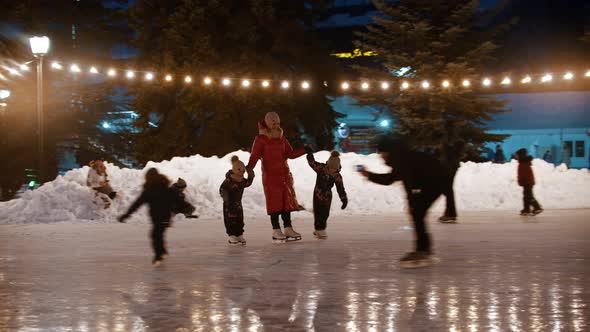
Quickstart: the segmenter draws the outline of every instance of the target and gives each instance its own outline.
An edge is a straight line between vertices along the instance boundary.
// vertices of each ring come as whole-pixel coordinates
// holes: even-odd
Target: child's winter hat
[[[181,178],[177,178],[179,179],[174,184],[174,186],[180,189],[186,188],[187,185],[185,180]]]
[[[237,155],[235,155],[231,157],[232,169],[234,172],[238,170],[245,169],[245,164],[241,161]]]
[[[340,170],[341,166],[339,155],[340,155],[338,151],[332,151],[330,156],[326,163],[329,168]]]

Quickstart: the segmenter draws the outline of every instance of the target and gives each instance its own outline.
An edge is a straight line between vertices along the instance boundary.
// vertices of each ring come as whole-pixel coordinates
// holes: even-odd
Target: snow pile
[[[202,217],[222,218],[222,201],[219,195],[219,187],[231,165],[230,154],[222,158],[214,157],[207,158],[197,155],[190,157],[176,158],[158,163],[151,162],[142,170],[122,169],[107,163],[107,169],[112,187],[120,194],[108,209],[103,209],[103,203],[96,193],[85,185],[88,167],[73,170],[34,191],[28,191],[20,198],[7,202],[0,203],[0,224],[15,223],[44,223],[66,221],[95,222],[114,222],[117,216],[122,215],[141,191],[145,171],[154,166],[174,181],[180,176],[188,182],[187,199],[197,207],[197,213]],[[504,164],[480,163],[464,163],[459,170],[455,182],[456,199],[459,212],[467,210],[491,210],[498,209],[520,211],[522,204],[522,189],[516,184],[517,161]],[[344,182],[349,199],[348,208],[344,211],[340,210],[340,202],[334,188],[332,215],[385,215],[393,211],[401,212],[406,210],[405,194],[400,183],[390,186],[381,186],[369,183],[354,170],[355,165],[362,164],[372,171],[386,173],[389,169],[377,154],[368,156],[349,153],[341,155]],[[534,188],[535,195],[545,209],[590,208],[590,174],[587,169],[580,170],[568,169],[563,165],[556,167],[541,160],[534,160],[533,164],[537,184]],[[310,211],[312,206],[312,195],[315,182],[315,174],[308,165],[305,156],[289,162],[295,181],[295,188],[300,202]],[[255,170],[256,178],[252,187],[246,189],[243,201],[246,219],[264,217],[266,213],[259,163]],[[147,210],[144,206],[129,222],[148,222]],[[329,152],[323,151],[315,154],[316,161],[325,162],[329,156]],[[435,213],[440,213],[444,206],[444,199],[439,199],[435,204]],[[249,153],[240,151],[235,153],[245,162],[249,158]],[[185,218],[177,215],[177,219]]]

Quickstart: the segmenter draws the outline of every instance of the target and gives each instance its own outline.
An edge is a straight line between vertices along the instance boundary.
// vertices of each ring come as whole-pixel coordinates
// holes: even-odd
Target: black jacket
[[[174,189],[171,188],[166,185],[161,185],[143,189],[142,193],[130,207],[125,215],[128,216],[135,212],[139,207],[145,203],[149,204],[149,213],[153,222],[167,221],[171,218],[174,207],[183,204],[184,202],[177,194]]]

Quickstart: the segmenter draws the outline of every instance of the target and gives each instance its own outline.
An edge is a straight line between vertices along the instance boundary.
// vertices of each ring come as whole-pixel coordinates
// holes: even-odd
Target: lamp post
[[[44,145],[43,136],[43,56],[48,52],[50,45],[50,41],[48,37],[44,36],[42,37],[33,37],[29,39],[32,53],[37,58],[37,122],[38,126],[37,130],[38,134],[38,166],[40,183],[44,180],[43,165]]]

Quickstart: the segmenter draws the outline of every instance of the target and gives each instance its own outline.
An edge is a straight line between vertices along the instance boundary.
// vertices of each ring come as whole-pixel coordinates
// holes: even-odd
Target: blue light
[[[380,125],[380,126],[384,127],[388,127],[389,125],[389,121],[387,120],[383,120],[379,123]]]
[[[102,127],[105,129],[106,129],[110,128],[110,124],[109,123],[105,121],[105,122],[102,123]]]

